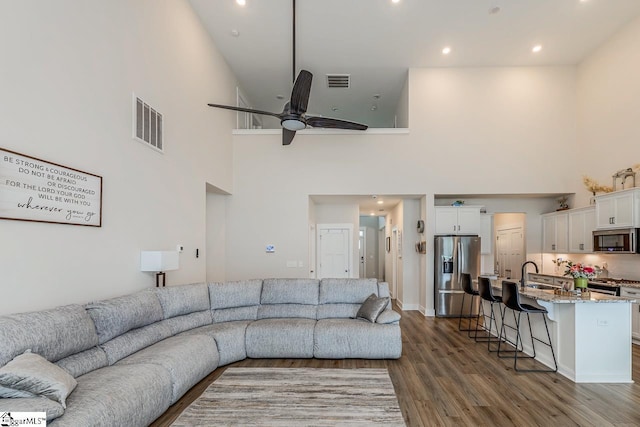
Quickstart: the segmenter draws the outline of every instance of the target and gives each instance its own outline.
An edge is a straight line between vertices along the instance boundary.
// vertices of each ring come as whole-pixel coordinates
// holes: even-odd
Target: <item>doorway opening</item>
[[[521,266],[525,262],[526,256],[525,225],[526,217],[525,213],[500,213],[494,215],[495,239],[496,247],[495,270],[499,276],[513,280],[520,280],[521,276]]]

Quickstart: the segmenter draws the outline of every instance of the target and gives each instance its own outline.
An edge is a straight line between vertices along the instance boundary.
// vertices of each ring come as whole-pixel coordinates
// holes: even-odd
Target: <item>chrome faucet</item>
[[[526,283],[525,276],[526,264],[530,264],[534,265],[536,274],[537,273],[539,273],[538,267],[536,263],[532,261],[527,261],[522,264],[521,271],[521,278],[520,283],[522,288],[524,288]]]

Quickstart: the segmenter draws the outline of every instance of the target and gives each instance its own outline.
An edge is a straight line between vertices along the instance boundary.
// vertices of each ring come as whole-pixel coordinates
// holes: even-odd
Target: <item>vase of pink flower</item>
[[[592,266],[581,263],[574,263],[567,259],[564,275],[573,277],[574,281],[574,287],[583,289],[588,287],[588,280],[594,278],[596,275],[596,270],[597,266]]]

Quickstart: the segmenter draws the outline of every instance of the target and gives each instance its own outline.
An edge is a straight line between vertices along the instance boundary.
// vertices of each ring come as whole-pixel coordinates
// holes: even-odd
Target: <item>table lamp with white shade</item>
[[[166,271],[177,270],[179,267],[179,254],[175,251],[141,251],[140,266],[140,270],[144,272],[156,272],[156,287],[160,287],[160,279],[162,276],[162,285],[164,288],[166,279],[165,274]]]

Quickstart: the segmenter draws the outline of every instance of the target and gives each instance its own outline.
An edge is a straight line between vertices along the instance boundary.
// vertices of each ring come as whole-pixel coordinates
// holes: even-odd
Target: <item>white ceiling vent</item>
[[[327,87],[332,88],[350,88],[350,74],[327,74]]]
[[[133,124],[133,138],[154,148],[162,152],[163,150],[163,115],[139,98],[134,95],[134,104],[133,113],[134,117]]]

